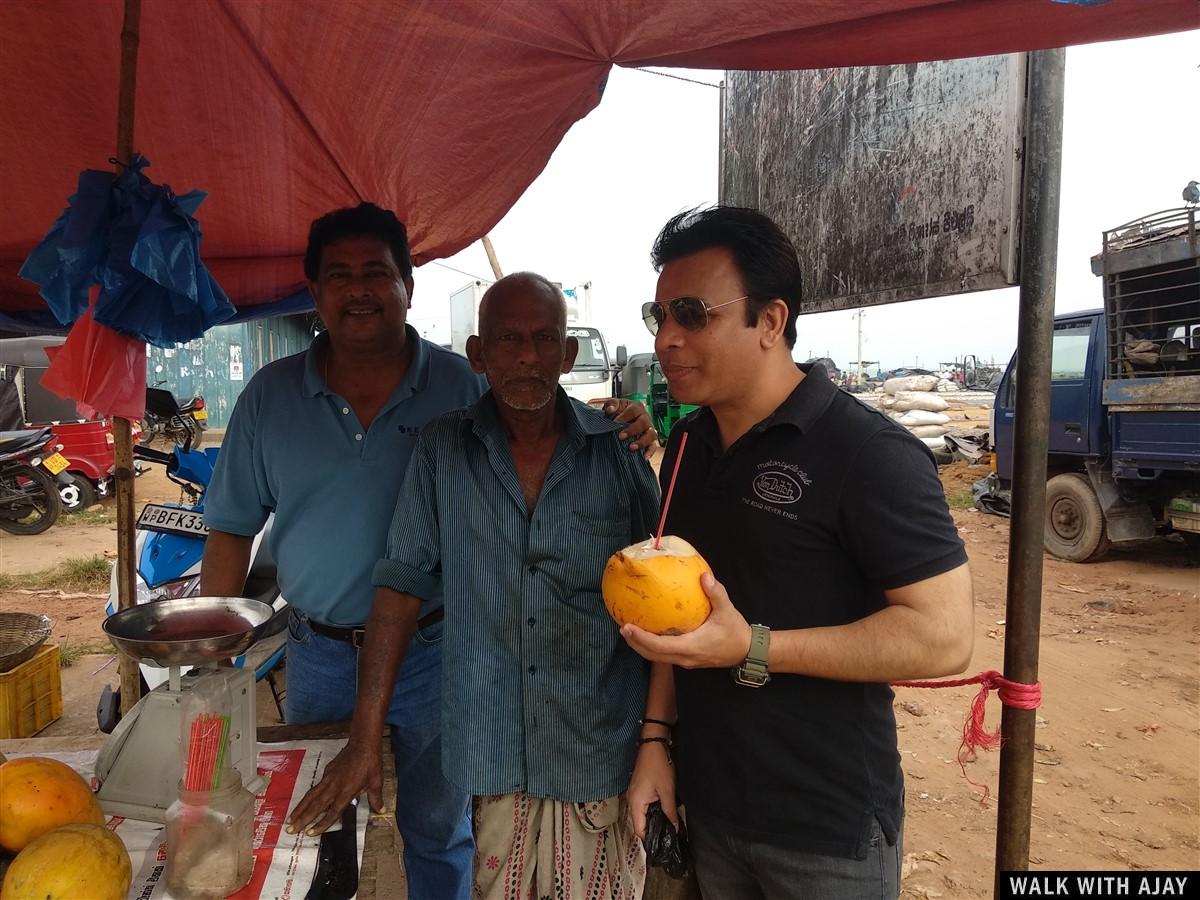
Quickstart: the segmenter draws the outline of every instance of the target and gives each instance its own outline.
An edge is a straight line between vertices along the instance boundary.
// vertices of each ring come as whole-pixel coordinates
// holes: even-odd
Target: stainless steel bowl
[[[262,638],[275,610],[269,605],[257,600],[233,597],[192,597],[149,602],[114,614],[103,621],[102,626],[109,639],[119,651],[141,662],[162,667],[193,665],[239,656]]]

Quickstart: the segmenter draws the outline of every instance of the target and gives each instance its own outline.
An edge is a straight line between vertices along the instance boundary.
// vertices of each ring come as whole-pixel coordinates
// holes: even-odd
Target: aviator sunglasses
[[[678,297],[664,302],[648,301],[642,305],[643,320],[651,335],[656,335],[668,313],[677,324],[688,331],[700,331],[708,324],[709,312],[748,299],[748,295],[708,307],[700,298],[688,296]]]

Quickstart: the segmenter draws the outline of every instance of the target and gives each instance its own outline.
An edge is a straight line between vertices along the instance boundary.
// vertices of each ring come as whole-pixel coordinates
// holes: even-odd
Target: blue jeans
[[[388,714],[397,781],[396,820],[404,844],[403,855],[410,900],[470,900],[474,851],[469,795],[452,786],[442,775],[440,745],[441,651],[442,622],[418,631],[401,665]],[[302,615],[293,609],[288,633],[286,717],[288,724],[342,721],[352,718],[357,689],[358,651],[349,643],[312,632]]]
[[[688,839],[703,900],[874,900],[894,900],[899,896],[902,849],[902,829],[894,844],[889,844],[878,822],[873,822],[866,859],[860,860],[805,853],[742,837],[700,816],[689,814],[687,818]]]

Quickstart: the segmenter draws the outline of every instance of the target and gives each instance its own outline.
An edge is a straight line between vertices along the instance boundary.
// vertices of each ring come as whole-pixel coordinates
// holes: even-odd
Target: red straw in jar
[[[223,730],[223,717],[215,714],[201,713],[194,718],[190,729],[187,766],[184,781],[185,789],[191,791],[212,790],[216,765],[218,758]]]
[[[658,529],[655,539],[655,549],[660,549],[660,543],[676,480],[681,464],[689,433],[685,431],[682,436],[672,472],[666,497],[663,506]]]

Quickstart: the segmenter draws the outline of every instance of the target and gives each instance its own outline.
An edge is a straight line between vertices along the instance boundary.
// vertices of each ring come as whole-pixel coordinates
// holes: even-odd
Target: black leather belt
[[[305,621],[309,628],[314,632],[330,638],[347,642],[357,649],[361,649],[365,638],[365,626],[351,627],[341,627],[328,625],[306,617]],[[419,630],[441,622],[444,618],[444,607],[439,607],[418,620],[417,629]]]

